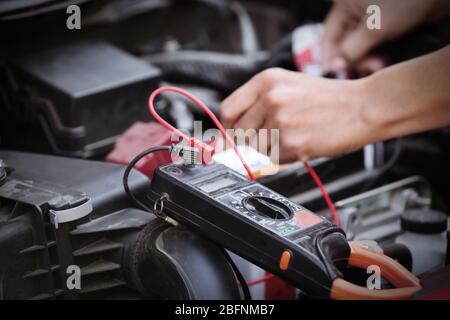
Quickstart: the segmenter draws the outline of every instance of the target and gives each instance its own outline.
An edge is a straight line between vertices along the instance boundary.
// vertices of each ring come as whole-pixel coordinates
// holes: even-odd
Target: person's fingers
[[[259,133],[257,143],[257,150],[262,153],[268,156],[274,164],[278,164],[282,162],[291,162],[296,160],[295,154],[289,154],[285,151],[281,151],[280,136],[280,130],[277,128],[273,128],[273,122],[271,119],[267,119],[261,127],[265,129],[265,136]]]
[[[287,162],[295,159],[296,155],[295,150],[297,146],[298,138],[297,134],[290,130],[289,118],[292,121],[297,116],[288,112],[289,108],[282,111],[267,117],[262,127],[266,129],[270,137],[267,142],[267,148],[270,149],[270,157],[272,161]],[[295,143],[286,143],[289,136],[289,142],[295,141]]]
[[[347,10],[345,10],[339,2],[335,3],[326,18],[324,24],[324,33],[321,42],[321,62],[323,70],[327,70],[329,69],[333,59],[338,53],[339,49],[339,43],[345,34],[347,21],[349,20]]]
[[[340,53],[337,53],[336,56],[334,56],[330,62],[324,70],[325,74],[329,72],[338,72],[346,70],[349,66],[349,64],[341,55],[340,57]]]
[[[226,127],[233,127],[240,116],[254,104],[255,104],[262,92],[276,82],[286,74],[286,71],[278,68],[270,68],[259,73],[239,88],[222,102],[220,113],[222,123]]]
[[[269,155],[270,145],[269,147],[270,141],[270,131],[265,129],[264,124],[262,124],[260,129],[256,130],[254,135],[249,135],[249,140],[248,145],[252,148],[265,155]]]
[[[255,134],[249,137],[250,145],[259,151],[267,154],[267,150],[269,150],[273,139],[272,134],[273,126],[273,118],[279,116],[280,110],[286,102],[286,97],[290,96],[289,90],[281,86],[271,90],[260,96],[259,100],[234,124],[234,129],[240,129],[244,130],[246,134],[250,134],[249,130],[254,130]]]
[[[257,130],[263,125],[265,118],[265,110],[264,97],[261,97],[248,109],[244,113],[239,119],[233,126],[236,129],[241,129],[245,130],[252,129]]]
[[[226,127],[232,127],[239,117],[249,108],[256,102],[259,96],[259,91],[260,83],[253,78],[235,91],[222,102],[220,109],[220,116],[222,124]]]
[[[225,128],[229,128],[233,127],[235,123],[244,112],[254,104],[258,97],[257,91],[252,88],[252,84],[249,85],[245,84],[244,87],[239,88],[223,101],[220,107],[220,118],[221,122]]]
[[[340,51],[344,59],[352,63],[356,62],[365,56],[368,52],[382,41],[381,33],[377,30],[369,30],[366,25],[365,22],[361,22],[355,29],[348,33],[342,41],[340,45]]]
[[[292,103],[292,97],[297,97],[300,89],[296,87],[293,88],[287,84],[287,77],[285,77],[284,81],[280,81],[276,86],[270,86],[262,93],[258,99],[240,118],[234,125],[234,128],[240,128],[245,130],[252,129],[260,129],[266,120],[280,113],[280,109],[284,108]],[[300,74],[294,74],[297,79],[302,75]],[[288,111],[291,108],[287,108]]]
[[[369,56],[366,58],[364,58],[355,65],[355,68],[359,75],[364,77],[369,75],[380,70],[386,66],[386,63],[384,59],[380,57],[371,55],[373,56]]]

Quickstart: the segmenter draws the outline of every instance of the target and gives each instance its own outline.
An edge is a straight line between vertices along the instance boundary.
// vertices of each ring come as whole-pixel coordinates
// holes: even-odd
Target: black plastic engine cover
[[[187,230],[170,226],[150,212],[132,208],[122,186],[123,166],[99,162],[10,151],[0,151],[0,158],[14,169],[0,187],[0,299],[131,299],[154,298],[193,299],[239,299],[240,295],[233,270],[223,253],[223,249]],[[90,199],[94,211],[80,219],[56,225],[50,219],[51,210],[69,209],[85,203]],[[148,178],[133,170],[129,180],[131,190],[140,198],[149,187]],[[69,288],[66,283],[68,278],[67,267],[76,265],[80,268],[80,288]]]

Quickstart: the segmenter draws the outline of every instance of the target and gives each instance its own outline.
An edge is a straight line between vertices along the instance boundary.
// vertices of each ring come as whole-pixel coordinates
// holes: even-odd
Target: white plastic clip
[[[55,229],[58,229],[58,225],[61,223],[65,223],[77,220],[82,218],[90,214],[93,210],[92,203],[89,198],[85,203],[73,208],[62,210],[56,210],[52,209],[49,211],[50,215],[50,219],[51,223],[55,225]]]

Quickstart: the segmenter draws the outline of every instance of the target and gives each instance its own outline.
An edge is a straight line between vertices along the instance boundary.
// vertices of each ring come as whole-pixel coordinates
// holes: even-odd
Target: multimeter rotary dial
[[[262,217],[277,220],[286,220],[291,218],[293,212],[287,205],[278,200],[269,197],[261,196],[250,196],[242,199],[242,204],[245,209]]]

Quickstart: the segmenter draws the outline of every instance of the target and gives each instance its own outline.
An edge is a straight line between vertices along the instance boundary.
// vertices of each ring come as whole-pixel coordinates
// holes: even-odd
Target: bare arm
[[[322,42],[322,66],[325,70],[334,71],[339,71],[357,63],[365,58],[371,49],[383,42],[394,38],[423,23],[436,20],[450,13],[450,0],[409,0],[405,1],[387,0],[336,0],[325,21],[325,30]],[[366,25],[367,15],[366,10],[369,5],[378,5],[381,11],[381,30],[369,30]]]
[[[440,50],[431,54],[399,64],[378,72],[367,78],[362,80],[364,101],[361,102],[364,110],[363,114],[372,131],[367,138],[367,142],[387,139],[450,125],[450,45]]]
[[[369,143],[440,127],[450,125],[450,46],[431,54],[389,67],[366,78],[355,80],[333,80],[309,76],[301,73],[277,69],[269,69],[257,75],[237,90],[222,103],[221,114],[224,124],[229,127],[248,129],[258,129],[263,128],[280,130],[280,148],[282,160],[307,159],[322,156],[332,156],[355,150]]]

